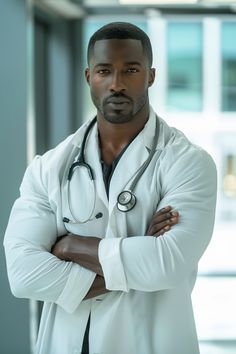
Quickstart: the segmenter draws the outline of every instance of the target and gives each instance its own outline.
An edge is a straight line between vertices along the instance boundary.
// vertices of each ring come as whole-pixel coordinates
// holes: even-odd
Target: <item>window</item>
[[[228,154],[226,157],[225,166],[225,170],[223,180],[223,189],[224,193],[227,198],[234,198],[236,195],[236,156],[234,155]]]
[[[222,57],[222,110],[228,112],[232,111],[236,111],[236,48],[235,44],[236,32],[236,22],[223,22],[222,25],[221,41]]]
[[[202,110],[203,83],[202,74],[202,24],[199,22],[169,22],[167,32],[167,41],[168,71],[167,75],[168,79],[167,88],[167,111],[195,111],[197,112]]]

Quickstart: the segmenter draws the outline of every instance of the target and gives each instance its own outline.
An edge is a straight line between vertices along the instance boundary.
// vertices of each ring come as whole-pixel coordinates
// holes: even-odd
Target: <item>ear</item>
[[[149,86],[150,88],[153,84],[155,80],[156,70],[155,68],[151,68],[149,71],[149,79],[148,84],[149,82]]]
[[[85,73],[85,77],[88,84],[89,86],[90,84],[90,69],[88,68],[86,68]]]

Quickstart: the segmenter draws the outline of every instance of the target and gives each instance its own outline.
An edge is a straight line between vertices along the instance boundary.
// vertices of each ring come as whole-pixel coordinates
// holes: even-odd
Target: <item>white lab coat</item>
[[[106,195],[103,180],[99,153],[96,123],[89,135],[85,153],[87,162],[91,165],[95,174],[96,197],[94,215],[102,211],[103,217],[84,224],[64,224],[62,218],[71,216],[64,195],[68,169],[78,152],[87,123],[58,146],[41,157],[37,156],[27,169],[21,187],[21,196],[16,201],[12,210],[4,241],[9,279],[12,291],[15,296],[45,301],[36,349],[36,354],[63,354],[80,353],[85,329],[89,314],[91,311],[90,340],[90,354],[195,354],[199,352],[191,301],[191,293],[195,280],[198,261],[209,243],[213,230],[216,195],[216,170],[213,160],[205,151],[189,142],[183,134],[160,119],[160,133],[156,153],[137,185],[135,191],[137,203],[133,210],[126,213],[119,212],[116,206],[117,195],[127,187],[141,165],[148,157],[155,130],[155,113],[151,110],[150,117],[145,127],[129,146],[121,158],[111,179],[109,201]],[[58,236],[68,232],[83,235],[97,236],[102,238],[99,247],[99,258],[103,269],[106,285],[111,292],[90,300],[82,301],[95,277],[94,273],[74,263],[62,261],[53,256],[50,251]],[[169,204],[180,213],[180,222],[162,237],[144,236],[151,217],[156,211]],[[71,206],[76,217],[84,219],[84,211],[91,207],[92,188],[86,174],[81,177],[76,173],[72,183]]]

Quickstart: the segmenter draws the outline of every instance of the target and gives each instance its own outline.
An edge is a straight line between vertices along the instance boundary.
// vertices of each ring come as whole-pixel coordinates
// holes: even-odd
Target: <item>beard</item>
[[[115,124],[120,124],[127,123],[133,120],[138,113],[143,109],[148,102],[148,91],[144,91],[146,92],[141,96],[135,102],[129,97],[125,95],[121,94],[114,94],[103,100],[102,103],[91,91],[91,97],[94,104],[101,116],[108,122]],[[127,101],[124,105],[118,106],[120,105],[114,105],[109,101],[113,98],[123,98]]]

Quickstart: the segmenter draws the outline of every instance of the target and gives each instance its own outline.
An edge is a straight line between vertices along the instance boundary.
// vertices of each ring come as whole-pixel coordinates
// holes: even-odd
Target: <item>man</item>
[[[199,352],[191,302],[191,293],[196,277],[197,263],[209,243],[213,229],[216,193],[216,173],[215,166],[210,156],[200,148],[190,143],[182,133],[170,127],[161,119],[156,116],[149,104],[148,90],[155,80],[155,71],[152,67],[152,51],[149,38],[142,30],[129,23],[111,23],[100,29],[91,37],[88,48],[88,65],[86,77],[97,112],[96,119],[87,123],[53,150],[40,157],[36,157],[27,170],[21,186],[21,195],[13,207],[5,238],[5,245],[9,277],[12,291],[14,295],[45,301],[36,349],[36,353],[47,354],[85,353],[88,340],[90,354],[195,354]]]

